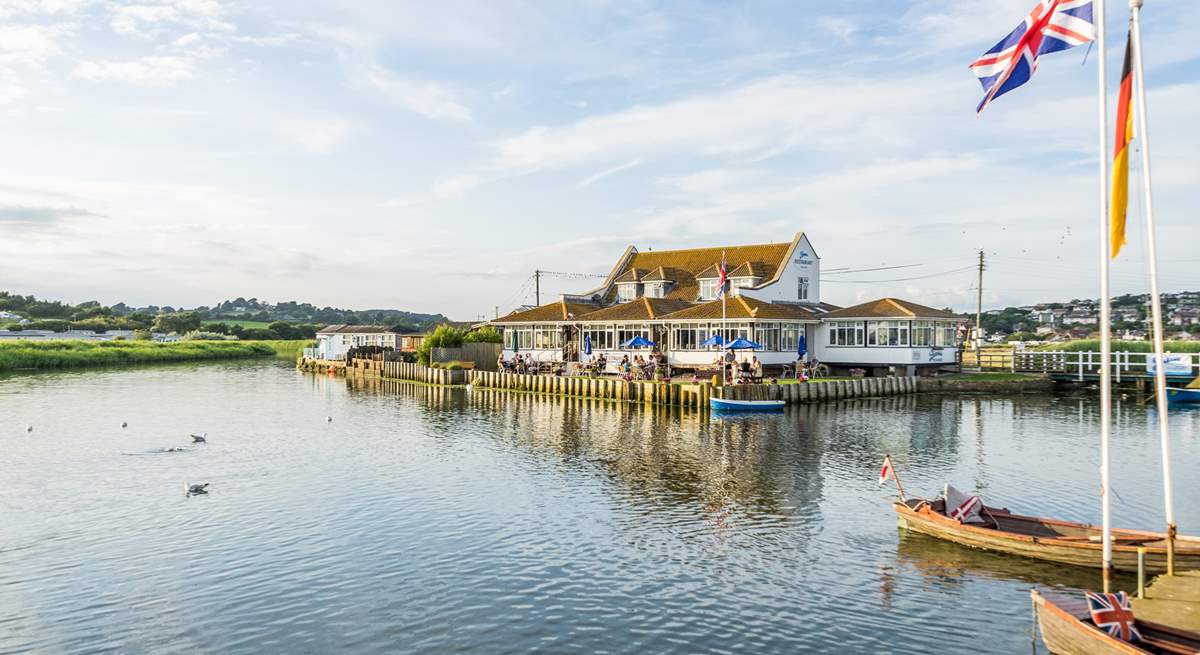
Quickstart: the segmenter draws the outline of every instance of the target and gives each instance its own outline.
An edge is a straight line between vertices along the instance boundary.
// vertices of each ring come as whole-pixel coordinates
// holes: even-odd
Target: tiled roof
[[[636,268],[630,268],[613,281],[617,283],[634,283],[640,281],[643,271]]]
[[[658,319],[666,315],[689,307],[692,303],[685,300],[641,297],[633,301],[619,304],[588,314],[583,320],[588,322],[597,321],[629,321]]]
[[[570,303],[561,300],[521,311],[516,311],[491,322],[494,323],[514,323],[572,321],[599,309],[596,305],[581,303]]]
[[[615,281],[624,281],[630,270],[637,269],[639,278],[646,271],[653,271],[660,267],[670,272],[674,282],[666,297],[672,299],[695,301],[699,294],[697,277],[717,277],[715,271],[723,253],[729,262],[749,262],[764,280],[771,278],[784,264],[792,245],[790,241],[779,243],[673,250],[634,252],[614,278]],[[615,300],[615,289],[611,289],[605,301],[610,303]]]
[[[761,278],[764,277],[762,265],[756,262],[752,262],[746,261],[729,272],[728,277],[757,277]]]
[[[734,320],[756,319],[765,320],[816,320],[823,316],[807,306],[793,303],[771,303],[743,296],[735,296],[727,301],[724,314],[727,319]],[[713,320],[722,318],[722,301],[717,300],[694,305],[659,318],[666,320]]]
[[[317,334],[328,334],[351,333],[368,334],[395,333],[395,330],[391,327],[379,325],[360,325],[337,324],[330,325],[318,331]]]
[[[666,281],[674,281],[679,274],[673,270],[667,270],[660,266],[641,277],[641,281],[645,282]]]
[[[937,309],[895,298],[882,298],[877,300],[826,313],[821,317],[830,319],[847,318],[940,318],[957,319],[961,316],[945,310]]]

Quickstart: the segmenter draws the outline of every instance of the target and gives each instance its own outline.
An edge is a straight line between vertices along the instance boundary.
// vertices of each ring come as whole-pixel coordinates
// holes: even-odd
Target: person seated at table
[[[603,353],[599,355],[597,362],[598,370],[599,373],[603,373],[607,367],[607,357]]]
[[[497,362],[497,371],[504,371],[506,368],[506,363],[504,359],[503,352],[498,355]]]
[[[752,357],[751,367],[751,371],[753,376],[756,380],[762,380],[762,365],[761,361],[757,359],[756,355]]]

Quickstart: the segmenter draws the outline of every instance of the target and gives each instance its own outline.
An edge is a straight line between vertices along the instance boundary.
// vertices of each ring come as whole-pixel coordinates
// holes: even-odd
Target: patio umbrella
[[[718,334],[714,334],[706,340],[699,345],[702,347],[706,347],[719,346],[723,345],[723,338]]]
[[[592,344],[590,336],[585,334],[583,345],[583,350],[585,355],[590,356],[592,353]]]
[[[642,348],[653,347],[655,344],[644,337],[639,335],[632,338],[620,345],[625,348]]]
[[[738,338],[728,344],[726,348],[730,350],[748,349],[755,350],[764,349],[761,345],[744,338]]]
[[[802,358],[806,355],[807,351],[806,346],[806,335],[800,334],[798,341],[798,358]]]

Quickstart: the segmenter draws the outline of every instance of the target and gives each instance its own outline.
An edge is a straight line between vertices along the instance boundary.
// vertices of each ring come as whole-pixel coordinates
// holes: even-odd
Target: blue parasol
[[[746,350],[744,349],[756,350],[763,349],[763,346],[744,338],[738,338],[728,344],[726,348],[730,350]]]
[[[644,337],[639,335],[632,338],[620,345],[625,348],[645,348],[654,346],[655,344]]]
[[[589,334],[585,334],[583,342],[583,350],[585,355],[590,356],[592,353],[592,342]]]
[[[806,355],[807,351],[806,346],[806,336],[802,334],[798,338],[798,358],[802,358]]]
[[[719,346],[723,345],[723,338],[718,334],[714,334],[706,340],[699,345],[702,347],[706,347]]]

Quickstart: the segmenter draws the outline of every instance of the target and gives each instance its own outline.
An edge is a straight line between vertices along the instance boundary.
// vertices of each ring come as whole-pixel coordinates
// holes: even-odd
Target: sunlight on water
[[[891,452],[909,494],[934,493],[946,481],[979,490],[988,502],[1026,513],[1093,521],[1098,518],[1095,404],[1075,396],[923,396],[860,400],[790,408],[784,415],[725,417],[635,406],[308,376],[274,362],[7,377],[0,386],[0,653],[81,652],[636,653],[955,652],[1011,652],[1030,649],[1029,586],[1091,584],[1097,573],[967,550],[897,530],[888,497],[875,481],[883,453]],[[1162,517],[1153,412],[1126,401],[1118,406],[1114,442],[1115,518],[1123,526],[1159,529]],[[1176,471],[1200,465],[1200,411],[1172,413]],[[1183,532],[1200,532],[1200,488],[1180,474],[1176,503]],[[184,482],[209,482],[209,495],[186,497]],[[188,433],[208,431],[208,444],[192,444]]]

